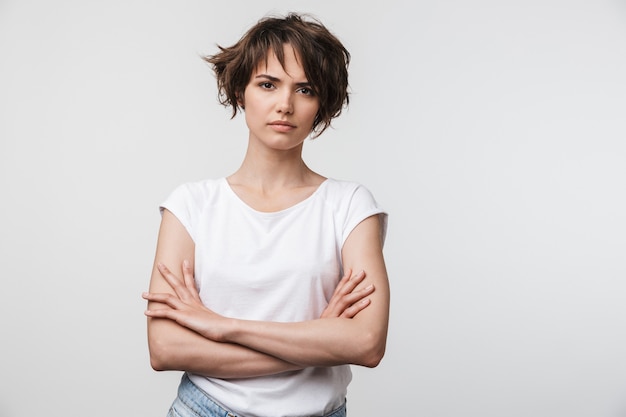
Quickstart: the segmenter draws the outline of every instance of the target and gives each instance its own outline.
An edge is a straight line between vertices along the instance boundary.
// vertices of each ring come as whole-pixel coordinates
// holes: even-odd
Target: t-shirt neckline
[[[294,210],[309,203],[311,201],[317,196],[330,180],[330,178],[327,178],[317,186],[314,192],[304,199],[290,206],[280,210],[267,212],[258,210],[252,207],[239,197],[239,196],[230,185],[226,177],[222,177],[221,182],[222,185],[233,198],[242,206],[251,212],[259,215],[271,217],[283,214]]]

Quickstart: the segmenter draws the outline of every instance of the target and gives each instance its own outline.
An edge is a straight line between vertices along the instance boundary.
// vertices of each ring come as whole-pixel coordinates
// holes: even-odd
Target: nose
[[[279,100],[277,104],[277,110],[279,113],[292,114],[293,112],[293,93],[289,91],[285,91],[279,96]]]

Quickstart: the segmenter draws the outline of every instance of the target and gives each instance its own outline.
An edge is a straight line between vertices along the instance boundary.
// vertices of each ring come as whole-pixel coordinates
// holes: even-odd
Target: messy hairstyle
[[[289,44],[296,52],[308,81],[319,100],[319,109],[312,126],[312,132],[315,138],[330,126],[333,119],[341,114],[342,110],[349,102],[348,66],[350,61],[350,54],[340,41],[318,20],[308,15],[290,13],[283,17],[265,17],[247,31],[239,41],[230,47],[218,46],[219,53],[202,58],[211,65],[215,73],[217,81],[219,102],[226,107],[232,107],[232,119],[242,109],[239,98],[243,97],[245,88],[258,64],[267,59],[271,50],[284,67],[284,45]]]

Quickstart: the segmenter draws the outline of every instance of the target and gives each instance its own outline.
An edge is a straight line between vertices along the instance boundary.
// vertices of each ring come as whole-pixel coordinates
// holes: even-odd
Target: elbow
[[[180,333],[175,330],[179,329],[177,324],[168,321],[151,319],[148,322],[148,344],[150,365],[154,371],[163,371],[180,370],[181,363],[181,350]],[[182,352],[183,357],[186,352]]]
[[[158,371],[163,371],[168,370],[167,363],[167,361],[163,352],[163,348],[159,346],[155,343],[150,343],[149,347],[150,359],[150,364],[153,370]]]
[[[362,366],[370,368],[374,368],[378,366],[382,360],[384,356],[385,350],[384,348],[378,349],[373,350],[364,356]]]
[[[171,354],[172,350],[169,348],[169,344],[164,340],[152,336],[149,340],[149,352],[150,364],[153,370],[157,371],[161,371],[174,370],[172,363],[173,358]]]
[[[150,356],[150,364],[153,370],[156,371],[165,371],[169,369],[165,366],[165,362],[159,357],[151,353]]]
[[[150,358],[150,364],[153,370],[158,372],[167,370],[162,365],[162,363],[157,360],[152,356]]]
[[[378,366],[382,360],[384,356],[386,348],[386,337],[382,337],[372,334],[368,334],[363,340],[361,345],[363,348],[360,353],[359,360],[357,364],[369,368],[374,368]]]

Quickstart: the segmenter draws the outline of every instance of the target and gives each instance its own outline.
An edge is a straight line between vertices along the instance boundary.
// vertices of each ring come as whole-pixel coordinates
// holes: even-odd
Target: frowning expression
[[[267,147],[279,150],[301,149],[303,142],[311,132],[314,121],[319,108],[319,101],[307,79],[303,68],[295,51],[290,45],[286,44],[284,48],[284,67],[272,51],[268,53],[267,61],[262,60],[253,72],[244,92],[244,98],[242,104],[245,110],[245,117],[250,133],[250,140]]]

